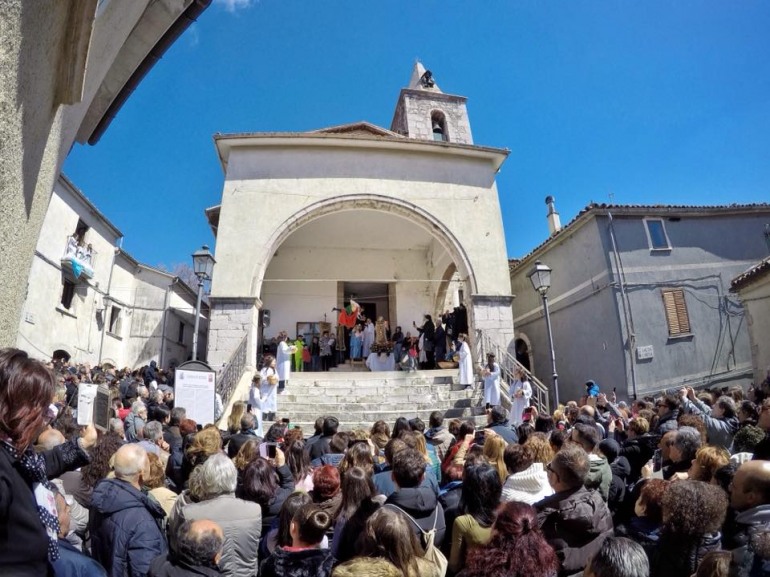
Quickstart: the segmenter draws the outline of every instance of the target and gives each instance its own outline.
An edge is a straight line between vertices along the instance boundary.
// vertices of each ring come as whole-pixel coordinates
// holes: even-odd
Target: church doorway
[[[342,295],[342,302],[338,303],[339,308],[347,306],[351,299],[358,303],[361,307],[360,314],[371,319],[373,323],[381,316],[391,324],[391,301],[395,298],[392,283],[370,282],[339,282],[338,293]],[[344,327],[344,338],[345,348],[344,359],[350,359],[349,345],[351,329]]]

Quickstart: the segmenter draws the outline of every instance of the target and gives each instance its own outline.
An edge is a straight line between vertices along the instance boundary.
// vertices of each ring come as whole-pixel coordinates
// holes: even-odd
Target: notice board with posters
[[[200,425],[206,425],[215,422],[216,386],[216,375],[214,371],[182,368],[181,366],[176,369],[175,378],[175,395],[174,402],[175,406],[185,408],[187,417],[194,420]]]

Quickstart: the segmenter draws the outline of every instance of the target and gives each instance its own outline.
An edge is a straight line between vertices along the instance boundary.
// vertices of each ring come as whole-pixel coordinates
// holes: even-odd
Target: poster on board
[[[195,420],[198,424],[203,425],[214,423],[216,384],[216,376],[213,371],[187,370],[177,368],[175,375],[175,406],[186,408],[187,418]]]
[[[78,388],[77,424],[83,426],[94,424],[94,426],[103,431],[107,431],[111,415],[110,410],[110,395],[109,390],[106,386],[102,385],[87,383],[79,383]]]

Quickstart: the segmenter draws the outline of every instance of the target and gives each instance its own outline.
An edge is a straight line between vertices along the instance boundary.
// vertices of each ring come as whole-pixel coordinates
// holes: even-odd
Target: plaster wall
[[[117,255],[112,271],[112,276],[110,288],[110,294],[113,300],[108,302],[109,306],[117,306],[122,309],[120,330],[113,333],[105,330],[102,352],[102,360],[120,367],[134,367],[133,363],[126,354],[131,333],[131,327],[133,320],[133,307],[135,283],[134,273],[135,266],[120,255]]]
[[[619,313],[611,285],[608,256],[603,249],[604,243],[601,232],[595,221],[591,221],[566,233],[548,246],[548,251],[535,257],[552,268],[551,285],[547,295],[549,303],[561,401],[575,399],[584,393],[584,381],[594,379],[607,389],[617,385],[619,396],[623,396],[627,383],[623,341]],[[528,337],[534,362],[533,373],[544,383],[550,385],[552,372],[542,299],[534,290],[528,275],[534,264],[534,257],[526,260],[515,268],[511,276],[512,291],[515,296],[513,303],[513,316],[517,334],[522,333]]]
[[[36,357],[49,359],[56,349],[66,350],[74,359],[94,364],[98,361],[103,317],[97,311],[102,305],[102,296],[108,284],[115,244],[119,234],[90,209],[65,181],[59,179],[50,200],[36,248],[18,331],[16,346],[26,349]],[[85,236],[86,243],[92,243],[94,276],[91,280],[82,276],[76,280],[70,274],[65,277],[76,282],[75,294],[69,311],[61,305],[64,275],[60,263],[65,251],[66,240],[74,231],[80,218],[90,227]]]
[[[0,189],[3,199],[0,205],[0,233],[5,247],[0,255],[0,278],[4,279],[0,286],[0,347],[16,345],[18,328],[37,239],[44,220],[51,192],[62,158],[61,112],[56,96],[58,60],[56,56],[63,41],[67,19],[67,3],[57,2],[41,10],[38,3],[19,0],[4,1],[0,22],[0,35],[4,47],[0,55],[0,139],[3,149],[0,159]]]
[[[345,195],[378,195],[412,203],[430,213],[453,234],[468,256],[479,294],[510,295],[510,285],[506,274],[507,258],[498,197],[492,167],[488,162],[460,157],[353,148],[311,148],[296,150],[233,150],[229,157],[219,223],[212,297],[258,296],[259,287],[255,280],[268,263],[276,247],[270,246],[270,239],[277,226],[292,219],[298,212],[310,209],[315,202],[336,197],[343,211]],[[389,210],[384,201],[381,209]],[[351,231],[365,233],[364,229]]]
[[[729,280],[766,254],[762,233],[768,214],[749,214],[663,219],[672,249],[658,252],[649,248],[643,217],[615,215],[613,225],[626,296],[626,314],[620,289],[618,267],[613,250],[608,218],[600,214],[561,236],[515,268],[511,277],[516,328],[530,337],[536,373],[545,382],[551,371],[541,303],[526,276],[536,257],[554,269],[549,297],[560,386],[564,394],[582,394],[582,382],[591,377],[606,389],[616,386],[630,397],[635,380],[638,396],[674,387],[724,382],[745,383],[752,362],[744,312],[735,298],[728,295]],[[692,333],[687,335],[670,337],[661,290],[678,287],[684,291]],[[639,358],[639,347],[652,347],[652,358]]]
[[[757,385],[765,380],[770,370],[770,347],[767,343],[767,336],[770,332],[770,308],[768,304],[770,300],[770,275],[765,274],[739,291],[739,296],[746,313],[746,322],[750,340],[753,381]]]
[[[3,153],[0,157],[0,188],[3,198],[0,208],[0,233],[5,247],[0,256],[0,319],[0,347],[15,344],[33,256],[55,180],[89,110],[93,117],[89,125],[93,128],[107,107],[104,102],[97,113],[91,106],[101,87],[101,98],[112,100],[139,62],[120,52],[130,35],[136,55],[147,53],[191,0],[104,2],[97,8],[97,0],[74,0],[67,2],[46,2],[23,0],[6,0],[0,13],[0,37],[4,40],[0,57],[0,140],[3,144]],[[109,86],[104,85],[105,78],[111,73]]]
[[[331,312],[331,308],[337,306],[337,280],[353,282],[358,281],[392,283],[396,294],[396,311],[391,311],[391,318],[406,330],[432,308],[438,283],[429,281],[425,251],[325,248],[281,248],[270,264],[263,285],[262,297],[263,307],[271,311],[271,327],[265,330],[265,337],[270,337],[285,329],[292,335],[298,322],[322,322],[325,313],[329,322],[336,326],[337,313]],[[332,279],[325,281],[302,280],[297,282],[285,281],[291,279]]]

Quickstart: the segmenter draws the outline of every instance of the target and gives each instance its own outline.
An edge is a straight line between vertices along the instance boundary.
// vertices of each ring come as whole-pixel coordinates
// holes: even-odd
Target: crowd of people
[[[369,577],[558,577],[580,573],[592,577],[754,577],[770,573],[770,388],[713,390],[684,389],[627,404],[601,392],[597,383],[587,382],[586,396],[542,415],[529,403],[523,374],[512,387],[512,410],[490,401],[485,426],[432,413],[427,424],[418,418],[378,421],[369,429],[342,430],[337,416],[319,416],[312,432],[289,426],[291,416],[268,410],[259,396],[235,404],[226,424],[195,423],[174,403],[173,376],[151,366],[135,371],[107,371],[35,361],[18,349],[0,350],[0,575],[108,576]],[[78,424],[72,386],[81,379],[107,382],[115,392],[114,416],[106,432]],[[480,376],[496,384],[495,359],[490,357]],[[263,379],[277,381],[274,367]]]

